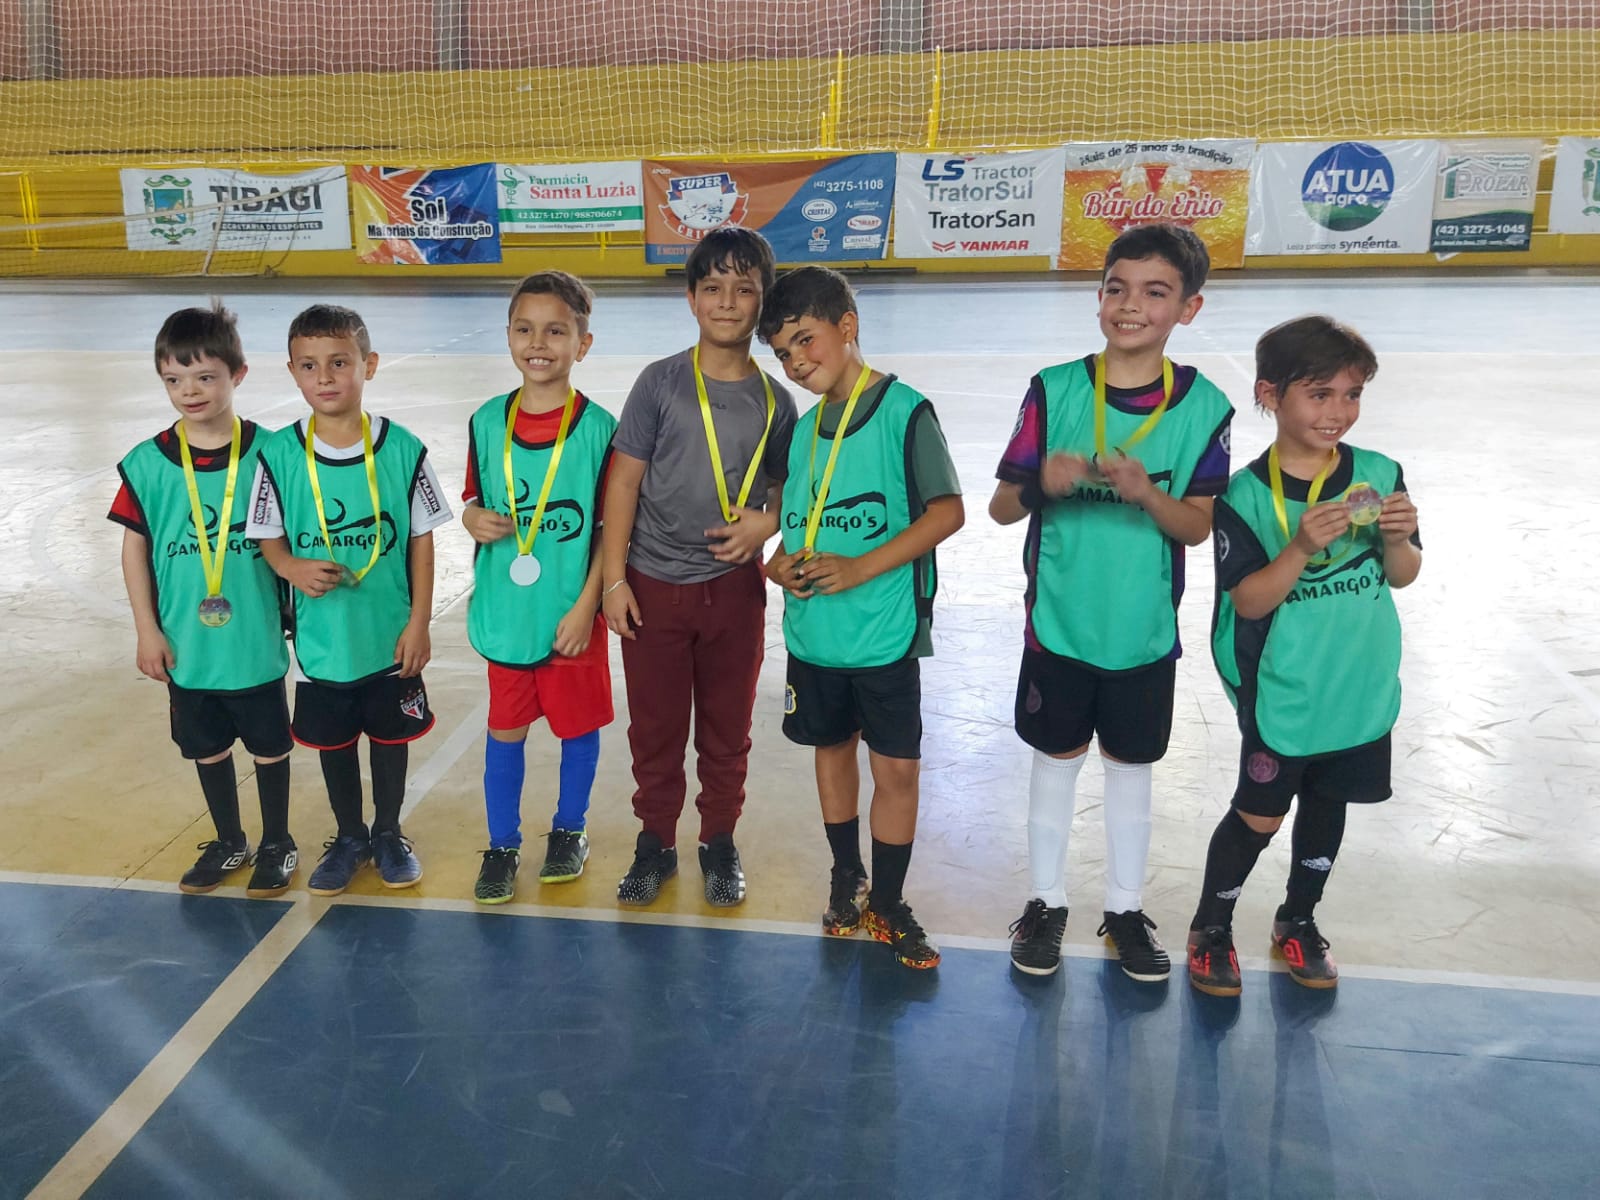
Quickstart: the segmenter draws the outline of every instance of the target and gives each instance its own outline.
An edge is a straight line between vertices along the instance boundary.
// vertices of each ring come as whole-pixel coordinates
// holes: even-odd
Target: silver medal
[[[532,554],[518,554],[510,564],[509,575],[514,584],[524,587],[533,586],[539,579],[543,570],[540,563]]]

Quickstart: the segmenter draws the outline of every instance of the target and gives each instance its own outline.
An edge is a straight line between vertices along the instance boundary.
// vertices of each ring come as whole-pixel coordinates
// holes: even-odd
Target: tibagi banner
[[[1558,141],[1549,217],[1549,232],[1562,234],[1600,233],[1600,139],[1572,137],[1562,137]]]
[[[497,171],[500,227],[505,233],[636,231],[644,227],[640,163],[633,161],[537,166],[499,164]]]
[[[1062,191],[1061,184],[1066,159],[1064,148],[1039,151],[966,156],[901,154],[898,158],[895,198],[894,247],[897,258],[919,258],[1032,255],[1054,257],[1060,248]]]
[[[644,162],[646,262],[654,264],[683,263],[693,246],[721,225],[738,225],[761,232],[772,245],[777,261],[789,263],[874,260],[884,258],[894,191],[895,155],[882,153],[790,162],[724,163],[655,160]]]
[[[1215,267],[1242,266],[1249,174],[1256,143],[1246,140],[1200,140],[1188,141],[1085,144],[1066,146],[1061,241],[1056,266],[1070,270],[1098,270],[1113,239],[1128,227],[1162,221],[1172,222],[1192,228],[1206,243]]]
[[[356,227],[356,248],[361,262],[377,264],[441,265],[468,263],[497,263],[501,261],[494,163],[455,168],[429,169],[366,166],[351,168],[351,198]]]
[[[1319,143],[1270,143],[1261,145],[1252,174],[1246,253],[1252,255],[1284,255],[1358,253],[1422,253],[1428,250],[1438,142],[1394,141]]]
[[[331,166],[285,175],[208,168],[124,169],[119,172],[125,216],[146,218],[125,222],[127,246],[129,250],[277,251],[347,249],[351,244],[345,169],[341,166]]]

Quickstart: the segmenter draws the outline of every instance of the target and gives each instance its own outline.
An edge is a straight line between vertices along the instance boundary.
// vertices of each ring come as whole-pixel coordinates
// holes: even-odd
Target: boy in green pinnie
[[[597,766],[601,728],[614,720],[605,626],[600,609],[599,516],[615,418],[574,389],[569,376],[593,343],[588,324],[594,298],[588,287],[565,271],[544,271],[522,280],[509,303],[507,339],[522,380],[517,389],[481,404],[471,419],[463,523],[477,544],[467,630],[473,646],[488,662],[489,711],[483,780],[489,839],[473,894],[480,903],[499,904],[513,899],[522,843],[520,816],[528,728],[542,716],[561,742],[558,800],[539,877],[543,883],[566,883],[581,877],[588,854],[586,815]]]
[[[316,895],[338,895],[366,862],[375,861],[385,887],[412,887],[423,871],[400,825],[409,745],[435,723],[420,673],[429,659],[434,557],[431,531],[452,517],[422,442],[395,422],[363,412],[362,391],[379,366],[365,324],[351,309],[317,304],[297,315],[289,329],[289,369],[313,413],[272,436],[261,453],[248,532],[260,540],[267,562],[294,590],[294,640],[298,671],[293,728],[295,740],[317,750],[338,826],[307,886]],[[368,736],[375,816],[370,829],[365,825],[357,743],[364,732]]]
[[[791,380],[820,399],[795,427],[781,507],[782,548],[768,565],[768,577],[785,589],[784,635],[789,654],[784,732],[792,741],[815,747],[815,772],[825,831],[834,859],[829,900],[822,921],[825,934],[848,937],[859,927],[892,946],[898,963],[918,970],[936,967],[941,958],[902,896],[918,814],[921,733],[919,658],[931,654],[931,620],[936,581],[934,548],[960,528],[965,518],[959,483],[931,403],[912,388],[865,365],[859,344],[859,317],[849,283],[834,270],[805,266],[781,278],[765,300],[759,328]],[[871,809],[871,888],[860,856],[858,746],[865,740],[874,787]]]
[[[1239,895],[1258,857],[1297,800],[1287,892],[1274,920],[1270,939],[1294,981],[1310,988],[1334,988],[1339,974],[1313,916],[1341,845],[1348,805],[1380,802],[1390,797],[1391,730],[1400,710],[1400,627],[1392,590],[1412,584],[1422,567],[1417,514],[1396,461],[1342,441],[1360,415],[1362,393],[1379,365],[1371,348],[1355,331],[1321,315],[1287,321],[1262,335],[1256,350],[1256,401],[1276,418],[1277,435],[1270,450],[1234,475],[1215,509],[1217,603],[1213,623],[1213,655],[1242,730],[1240,770],[1232,805],[1211,838],[1201,896],[1188,939],[1189,979],[1194,988],[1212,995],[1237,996],[1242,983],[1232,936],[1232,915]]]
[[[256,898],[284,894],[297,866],[297,850],[288,828],[290,727],[284,680],[288,662],[279,616],[279,585],[256,543],[245,536],[246,491],[257,450],[270,436],[255,423],[235,416],[233,393],[248,371],[233,314],[215,303],[210,309],[190,308],[173,313],[161,327],[155,343],[155,364],[179,420],[137,447],[118,464],[122,482],[108,517],[124,526],[122,566],[138,636],[136,660],[142,673],[168,686],[173,741],[195,765],[216,833],[178,885],[186,893],[209,893],[252,858],[241,823],[232,745],[239,739],[254,758],[263,829],[246,894]]]

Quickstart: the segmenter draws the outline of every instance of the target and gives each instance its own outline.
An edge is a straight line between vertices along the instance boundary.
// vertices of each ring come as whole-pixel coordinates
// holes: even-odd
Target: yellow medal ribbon
[[[349,572],[354,581],[359,582],[376,564],[382,552],[382,534],[380,496],[370,424],[367,414],[363,411],[361,418],[363,445],[363,456],[373,511],[374,535],[372,550],[367,564],[358,571]],[[317,467],[315,449],[314,414],[307,421],[305,444],[308,475],[322,537],[331,562],[339,563],[331,543]]]
[[[700,367],[700,351],[698,344],[694,347],[692,358],[698,401],[705,429],[711,463],[721,511],[726,523],[733,524],[738,518],[730,507],[726,481],[704,377]],[[751,358],[751,365],[755,367],[762,380],[766,402],[766,423],[762,436],[748,465],[737,499],[737,506],[742,508],[746,505],[756,472],[765,450],[775,411],[775,399],[770,380]]]
[[[1268,472],[1275,514],[1280,528],[1286,539],[1292,539],[1293,535],[1289,527],[1281,467],[1277,447],[1274,442],[1268,452]],[[1338,461],[1337,449],[1330,454],[1329,460],[1311,481],[1307,496],[1306,507],[1310,508],[1317,504],[1325,481]]]
[[[864,365],[846,402],[834,435],[822,479],[807,519],[804,548],[806,558],[814,554],[814,548],[841,445],[845,439],[856,403],[864,391],[872,371],[870,366]],[[808,483],[815,478],[815,460],[824,409],[827,403],[825,398],[817,404],[808,470]]]
[[[181,458],[208,598],[219,597],[225,564],[226,542],[231,520],[241,448],[242,424],[236,417],[233,424],[223,502],[219,513],[216,546],[214,551],[206,531],[206,524],[193,461],[183,422],[176,423]]]
[[[537,536],[558,469],[574,412],[577,392],[569,386],[569,394],[564,404],[557,435],[525,541],[519,523],[512,455],[514,429],[520,404],[520,388],[512,395],[508,408],[504,450],[504,466],[508,503],[519,556],[530,556]]]
[[[1115,450],[1122,453],[1148,436],[1159,422],[1170,405],[1175,386],[1173,365],[1169,359],[1163,358],[1162,371],[1163,399],[1124,443]],[[1094,363],[1094,410],[1096,458],[1107,453],[1106,430],[1107,388],[1103,355],[1096,355]]]

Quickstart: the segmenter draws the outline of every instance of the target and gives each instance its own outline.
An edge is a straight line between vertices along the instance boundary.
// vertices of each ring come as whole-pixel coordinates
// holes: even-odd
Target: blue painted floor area
[[[0,883],[0,1165],[0,1198],[26,1195],[282,916],[287,904],[109,889]]]
[[[1590,1194],[1600,1165],[1593,1134],[1600,1098],[1600,999],[1346,979],[1336,994],[1307,992],[1280,975],[1249,974],[1242,1003],[1198,997],[1178,974],[1167,988],[1135,986],[1108,963],[1073,958],[1055,980],[1021,979],[998,953],[950,949],[937,973],[900,969],[882,945],[734,931],[345,906],[334,906],[89,1193],[98,1197],[219,1195],[271,1196],[832,1198],[859,1197],[1552,1197]]]

